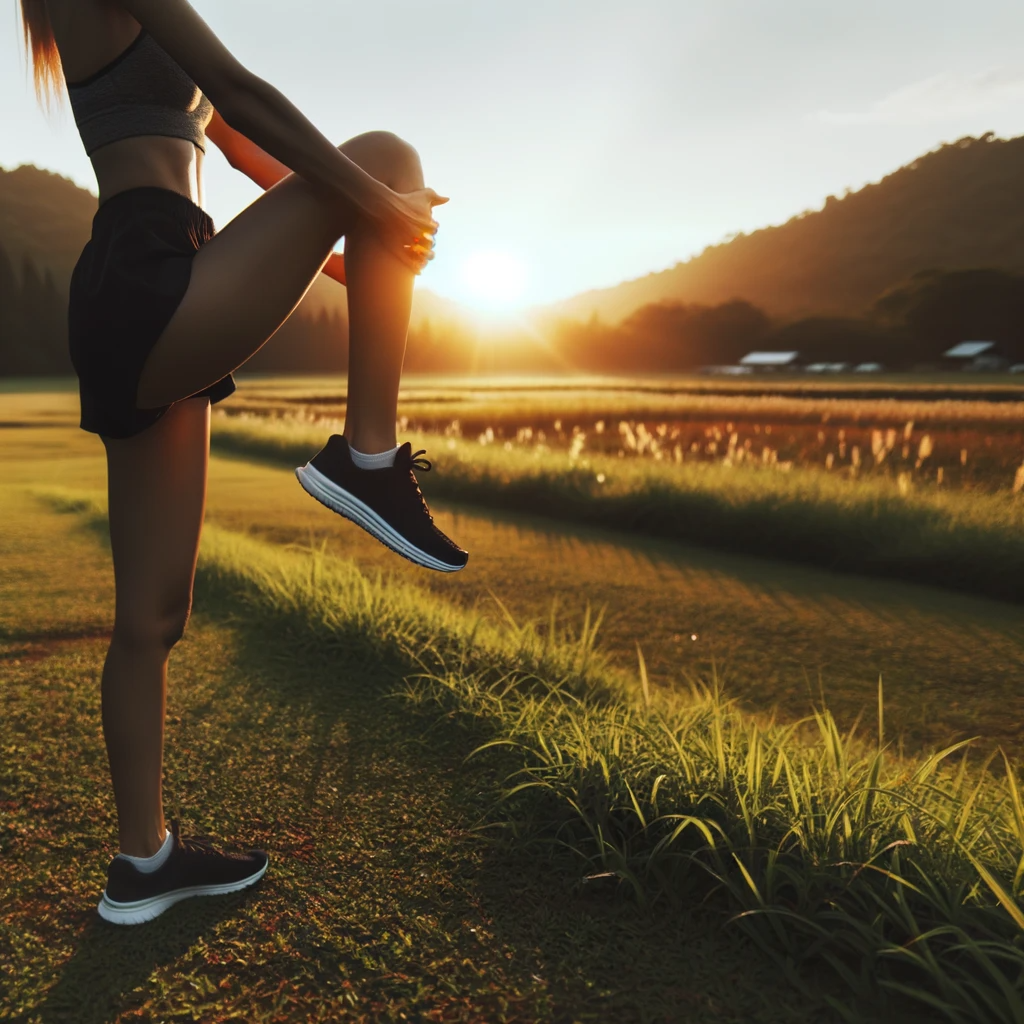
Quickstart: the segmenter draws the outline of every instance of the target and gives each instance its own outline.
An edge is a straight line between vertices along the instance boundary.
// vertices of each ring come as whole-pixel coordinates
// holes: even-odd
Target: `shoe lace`
[[[425,458],[419,458],[419,456],[424,456],[427,450],[423,449],[410,454],[410,467],[423,471],[430,471],[432,468],[432,463]]]
[[[213,837],[206,835],[189,836],[183,840],[180,835],[178,819],[171,819],[171,831],[174,838],[175,845],[188,852],[199,854],[218,855],[214,847],[214,841]]]

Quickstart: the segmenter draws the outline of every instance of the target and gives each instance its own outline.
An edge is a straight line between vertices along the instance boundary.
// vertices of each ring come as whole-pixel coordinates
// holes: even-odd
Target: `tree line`
[[[41,272],[29,256],[23,257],[19,275],[5,250],[0,246],[0,376],[21,376],[66,375],[73,372],[67,346],[66,298],[57,287],[52,274],[48,270]]]
[[[1012,362],[1024,362],[1024,276],[998,270],[981,269],[956,271],[931,270],[914,275],[910,280],[883,293],[862,317],[809,317],[779,323],[748,301],[735,300],[718,305],[654,303],[641,307],[617,325],[606,325],[595,317],[584,323],[564,321],[554,330],[553,345],[576,369],[599,373],[690,372],[707,366],[736,363],[753,350],[796,351],[802,363],[847,363],[876,362],[896,371],[942,367],[944,352],[963,340],[996,341],[1001,353]]]

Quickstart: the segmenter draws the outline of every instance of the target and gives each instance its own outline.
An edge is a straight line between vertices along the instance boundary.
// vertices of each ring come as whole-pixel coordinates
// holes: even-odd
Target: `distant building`
[[[850,364],[846,362],[820,362],[807,365],[806,370],[809,373],[842,373],[847,372],[850,368]]]
[[[747,367],[753,371],[764,371],[793,370],[798,369],[796,361],[798,353],[794,351],[784,352],[757,351],[746,354],[740,361],[740,366]]]
[[[749,375],[753,373],[753,368],[746,366],[731,364],[726,365],[711,365],[702,367],[699,372],[708,375],[721,375],[732,376]]]
[[[859,373],[879,373],[884,371],[884,367],[883,364],[876,362],[865,362],[856,365],[854,368],[854,372]]]
[[[995,343],[991,341],[964,341],[956,345],[944,353],[945,358],[962,359],[971,359],[976,358],[980,355],[987,352],[995,347]]]
[[[1024,363],[1017,363],[1009,366],[1009,372],[1013,374],[1024,373]]]
[[[956,361],[960,369],[977,372],[998,371],[1006,369],[1009,361],[1001,355],[994,341],[965,341],[956,345],[944,353],[944,358]]]

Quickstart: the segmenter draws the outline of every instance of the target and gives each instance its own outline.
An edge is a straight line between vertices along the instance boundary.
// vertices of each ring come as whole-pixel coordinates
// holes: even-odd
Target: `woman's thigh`
[[[205,503],[209,445],[210,402],[204,397],[176,402],[158,422],[133,438],[105,441],[107,452],[110,533],[116,584],[115,631],[124,642],[170,646],[179,638],[188,616]]]
[[[338,199],[326,197],[294,173],[274,186],[238,215],[195,254],[188,291],[147,359],[138,387],[138,404],[144,408],[164,405],[200,391],[239,366],[265,342],[289,316],[319,272],[338,239],[359,222],[356,211]],[[338,147],[374,177],[400,192],[422,188],[422,172],[415,149],[389,133],[372,131]]]

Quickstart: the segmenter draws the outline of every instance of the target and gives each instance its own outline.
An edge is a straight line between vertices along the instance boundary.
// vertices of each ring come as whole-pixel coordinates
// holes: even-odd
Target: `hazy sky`
[[[1024,133],[1024,5],[1017,0],[774,0],[515,0],[466,0],[345,2],[317,0],[196,0],[197,8],[246,66],[280,88],[335,142],[374,127],[394,130],[418,146],[430,185],[453,197],[442,211],[439,256],[421,283],[442,294],[465,299],[464,266],[474,252],[497,249],[519,259],[528,270],[526,300],[545,301],[664,268],[733,232],[779,222],[849,186],[857,188],[944,141],[989,130],[1008,136]],[[47,120],[34,103],[19,45],[16,0],[9,0],[8,15],[0,20],[0,166],[33,162],[95,187],[67,108]],[[207,207],[221,225],[255,196],[254,189],[216,155],[207,161]]]

